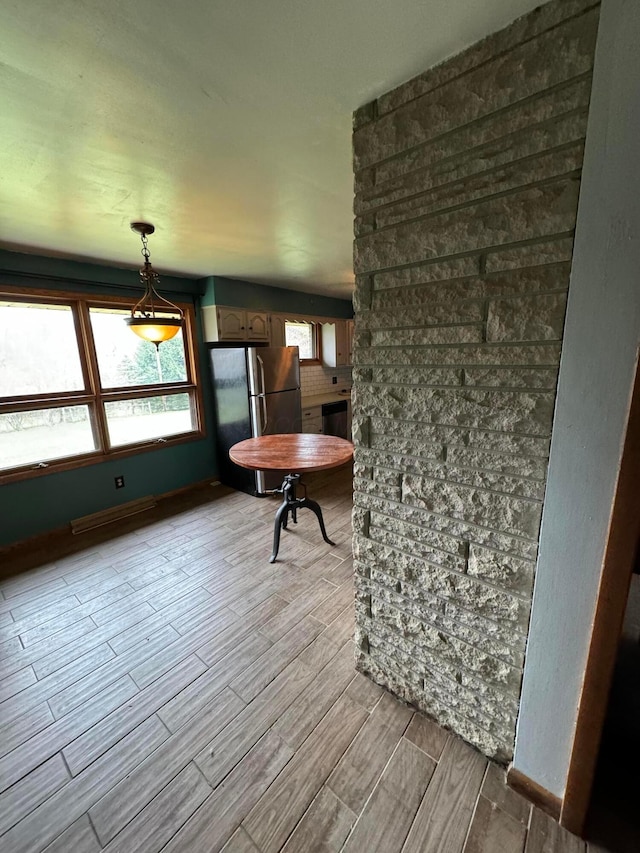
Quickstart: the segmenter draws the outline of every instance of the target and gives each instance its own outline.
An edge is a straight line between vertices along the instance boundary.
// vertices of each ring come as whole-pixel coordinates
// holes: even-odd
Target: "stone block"
[[[352,422],[352,440],[356,446],[367,447],[369,444],[369,433],[370,425],[369,418],[360,416],[355,410]]]
[[[461,300],[521,296],[549,291],[567,290],[569,284],[570,264],[565,262],[557,264],[517,270],[490,275],[445,281],[374,292],[372,300],[372,307],[376,313],[407,310],[411,307],[428,310],[433,306],[442,305],[457,306]]]
[[[374,213],[366,213],[355,218],[354,223],[354,236],[357,238],[375,231],[377,227],[376,216]]]
[[[486,273],[490,274],[507,270],[520,270],[524,268],[555,264],[565,262],[567,266],[567,284],[573,249],[573,237],[563,237],[550,240],[545,240],[523,246],[488,251],[486,257]]]
[[[428,511],[459,519],[502,532],[537,540],[542,510],[542,502],[507,496],[455,483],[446,483],[424,477],[418,477],[408,474],[402,481],[402,502],[414,506],[424,507]]]
[[[371,347],[393,347],[431,345],[478,343],[482,341],[484,336],[484,327],[480,323],[476,325],[446,326],[432,326],[413,329],[388,329],[371,331]]]
[[[400,384],[426,386],[461,386],[463,374],[461,369],[455,369],[424,367],[407,367],[397,366],[392,368],[377,367],[368,370],[368,377],[364,378],[356,369],[356,374],[363,384],[373,383],[380,384]]]
[[[511,435],[507,433],[491,432],[486,432],[482,430],[469,430],[466,443],[469,448],[474,449],[493,452],[500,452],[538,457],[547,460],[549,455],[550,439],[550,433],[540,437]]]
[[[514,369],[510,368],[491,369],[481,368],[465,368],[464,373],[464,385],[478,387],[497,387],[513,389],[518,388],[534,390],[546,390],[555,391],[557,383],[558,370],[554,368],[531,369],[523,368]]]
[[[391,347],[383,349],[364,347],[357,350],[355,354],[357,367],[369,367],[393,365],[410,366],[417,365],[438,367],[443,366],[473,365],[480,366],[526,366],[531,367],[542,366],[555,367],[559,365],[561,347],[559,343],[535,343],[514,346],[504,345],[461,345],[457,347],[428,346],[416,347]]]
[[[480,489],[406,474],[403,480],[402,493],[402,502],[411,506],[423,507],[428,511],[517,536],[523,536],[535,540],[538,536],[541,512],[541,502],[503,495]]]
[[[384,460],[377,460],[374,469],[374,478],[378,483],[394,487],[400,487],[402,480],[402,469],[393,470],[385,466]]]
[[[378,435],[371,437],[370,448],[380,451],[388,451],[415,456],[419,458],[424,458],[436,460],[442,460],[444,457],[444,448],[439,444],[431,444],[427,442],[413,441],[408,441],[396,438],[392,435]]]
[[[466,540],[457,538],[421,525],[412,523],[395,516],[384,515],[380,512],[373,511],[370,515],[370,525],[381,531],[386,531],[401,537],[405,537],[430,548],[434,554],[438,553],[443,557],[433,558],[434,562],[464,571],[468,548]],[[454,561],[447,563],[445,556],[452,557]]]
[[[354,504],[352,511],[352,529],[354,534],[360,535],[365,537],[369,537],[370,515],[370,511],[364,509]]]
[[[547,436],[550,431],[554,398],[552,393],[541,391],[515,391],[445,388],[416,388],[408,386],[364,386],[359,387],[359,400],[360,412],[374,418],[387,418],[403,421],[412,420],[427,424],[439,424],[456,425],[460,427],[487,429]]]
[[[354,170],[372,165],[497,111],[590,72],[592,67],[598,18],[597,12],[589,12],[514,48],[508,53],[495,56],[480,67],[425,94],[354,132]]]
[[[360,317],[361,328],[375,330],[393,330],[420,326],[422,330],[431,326],[476,323],[483,322],[485,318],[484,301],[472,299],[464,299],[453,302],[432,302],[426,305],[419,306],[415,305],[407,308],[397,307],[390,310],[378,310],[368,312]],[[374,335],[371,340],[374,345],[376,340]]]
[[[377,118],[377,102],[374,100],[363,105],[354,111],[352,124],[354,130],[355,130],[373,121]]]
[[[369,528],[369,538],[373,541],[404,551],[423,560],[428,563],[432,563],[438,566],[460,572],[464,572],[466,568],[466,559],[435,549],[429,544],[423,542],[419,539],[410,538],[389,530],[384,527],[379,527],[374,525]]]
[[[434,461],[389,453],[382,453],[375,448],[364,455],[365,461],[400,472],[425,477],[487,489],[505,494],[510,494],[540,500],[544,497],[544,482],[527,476],[484,468],[471,468],[450,463],[448,454],[446,463],[441,460]],[[393,485],[399,484],[394,481]]]
[[[491,452],[465,447],[452,446],[447,448],[447,462],[454,467],[458,466],[496,472],[529,478],[544,484],[547,471],[547,458],[538,458],[520,455],[507,455],[503,452]]]
[[[440,261],[431,262],[388,272],[377,272],[373,277],[375,291],[398,288],[477,275],[479,271],[479,259],[475,257],[466,257]]]
[[[363,313],[369,310],[372,306],[373,280],[371,276],[356,276],[353,298],[354,311],[359,314],[359,320]]]
[[[392,500],[399,501],[401,496],[401,490],[400,486],[393,487],[379,481],[362,478],[354,476],[353,484],[354,492],[363,493],[373,495],[382,496]]]
[[[454,210],[380,230],[356,240],[354,246],[354,268],[357,275],[410,263],[521,241],[547,237],[574,229],[579,187],[577,179],[569,178],[529,188]]]
[[[353,470],[354,476],[362,479],[366,479],[370,480],[373,479],[373,469],[371,465],[367,465],[361,462],[356,459]]]
[[[534,296],[490,301],[486,328],[488,341],[502,342],[561,340],[566,306],[566,293],[557,294],[541,294]]]
[[[523,560],[485,548],[472,542],[470,546],[468,568],[468,575],[480,578],[527,597],[531,595],[535,570],[535,562]]]

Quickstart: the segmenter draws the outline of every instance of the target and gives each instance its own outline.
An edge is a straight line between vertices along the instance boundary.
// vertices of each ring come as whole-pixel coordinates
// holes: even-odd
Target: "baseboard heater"
[[[79,534],[113,522],[145,511],[156,507],[156,501],[154,497],[150,496],[126,503],[79,518],[70,522],[71,529],[73,534]]]

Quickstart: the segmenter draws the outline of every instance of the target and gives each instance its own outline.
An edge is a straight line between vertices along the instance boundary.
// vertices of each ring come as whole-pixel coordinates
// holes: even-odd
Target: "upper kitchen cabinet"
[[[322,357],[324,364],[330,367],[347,366],[352,365],[353,336],[354,324],[352,320],[338,320],[334,322],[322,324]]]
[[[286,315],[271,314],[270,318],[271,328],[271,333],[270,342],[272,347],[282,347],[286,346],[286,333],[285,329],[286,319]]]
[[[270,336],[269,315],[266,313],[250,311],[223,306],[205,306],[202,311],[203,315],[204,334],[205,340],[209,342],[228,341],[244,341],[269,342]]]

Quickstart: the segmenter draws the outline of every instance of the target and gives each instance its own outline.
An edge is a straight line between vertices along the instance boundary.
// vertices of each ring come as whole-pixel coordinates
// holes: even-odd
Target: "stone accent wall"
[[[556,0],[357,111],[354,117],[356,322],[354,381],[355,500],[354,519],[358,668],[498,760],[508,761],[512,754],[543,501],[588,109],[599,7],[589,0]]]

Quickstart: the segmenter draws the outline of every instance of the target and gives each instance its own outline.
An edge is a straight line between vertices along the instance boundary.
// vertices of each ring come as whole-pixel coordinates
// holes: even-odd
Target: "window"
[[[320,352],[318,336],[318,324],[306,321],[291,321],[287,320],[285,323],[285,342],[287,346],[299,346],[300,361],[320,361]]]
[[[99,299],[56,293],[34,296],[5,291],[0,294],[0,479],[4,481],[92,462],[202,435],[193,335],[194,322],[191,308],[185,305],[185,330],[157,348],[135,336],[123,321],[131,310],[123,300]]]

